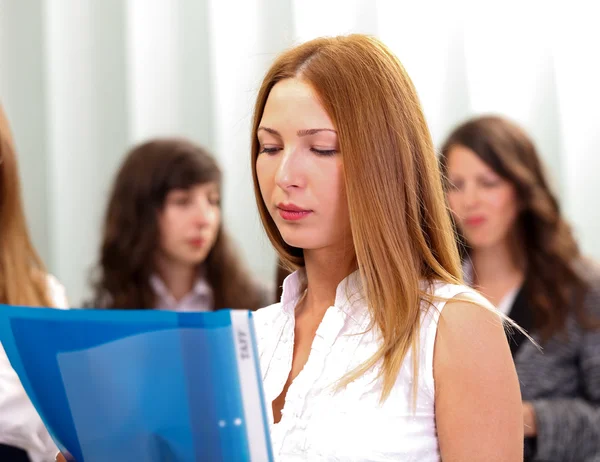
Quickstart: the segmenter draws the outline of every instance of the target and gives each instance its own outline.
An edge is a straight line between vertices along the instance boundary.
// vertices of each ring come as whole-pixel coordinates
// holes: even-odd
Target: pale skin
[[[463,146],[454,146],[448,153],[447,159],[448,177],[452,186],[448,189],[448,198],[451,209],[472,251],[470,255],[475,270],[475,284],[494,305],[498,305],[506,293],[522,284],[524,277],[522,258],[519,246],[511,246],[511,234],[519,213],[519,207],[516,190],[511,183],[501,177],[478,157],[473,151]]]
[[[471,249],[470,257],[475,271],[474,284],[494,305],[498,305],[507,293],[521,286],[524,280],[523,257],[518,246],[511,245],[511,233],[514,228],[519,211],[519,204],[514,186],[500,176],[471,150],[463,146],[454,146],[448,153],[448,179],[453,186],[448,191],[449,205]],[[537,432],[534,407],[529,403],[523,401],[522,408],[524,431],[525,436],[535,436]]]
[[[176,189],[169,191],[164,201],[164,205],[157,218],[160,235],[160,241],[155,260],[156,270],[173,297],[179,301],[192,290],[198,276],[197,272],[198,268],[207,257],[215,242],[221,221],[220,199],[219,186],[214,181],[202,184],[195,185],[188,189]]]

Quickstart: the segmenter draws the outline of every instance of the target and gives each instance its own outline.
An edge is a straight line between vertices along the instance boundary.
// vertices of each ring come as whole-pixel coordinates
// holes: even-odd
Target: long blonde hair
[[[256,134],[269,93],[275,84],[283,79],[298,78],[312,86],[336,127],[343,163],[354,248],[367,301],[374,325],[380,330],[382,338],[381,346],[374,356],[343,379],[344,384],[353,380],[381,361],[383,382],[382,401],[389,395],[405,358],[412,346],[415,390],[418,374],[418,345],[422,300],[432,300],[431,292],[422,286],[423,281],[461,282],[460,260],[446,203],[433,143],[414,86],[402,65],[389,49],[377,39],[362,35],[352,35],[341,37],[316,39],[291,49],[278,57],[266,75],[259,91],[255,107],[252,138],[252,167],[256,198],[263,225],[280,258],[287,264],[296,268],[304,266],[303,251],[284,242],[261,197],[256,171],[259,144]]]
[[[21,190],[15,149],[8,121],[0,104],[0,303],[16,305],[51,306],[44,266],[30,240],[24,214],[21,196]]]

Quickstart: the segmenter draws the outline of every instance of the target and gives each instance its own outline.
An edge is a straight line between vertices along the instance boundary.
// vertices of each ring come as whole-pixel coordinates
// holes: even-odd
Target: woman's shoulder
[[[450,300],[459,300],[485,306],[487,308],[493,308],[491,304],[483,295],[473,288],[465,284],[459,283],[452,283],[436,280],[426,283],[425,293],[432,299],[428,302],[428,306],[432,305],[436,307],[437,311],[441,311]]]
[[[492,352],[499,355],[497,359],[501,362],[505,361],[510,355],[504,329],[504,319],[491,303],[476,291],[465,286],[466,290],[462,291],[457,286],[455,295],[446,301],[445,308],[439,315],[440,321],[436,329],[435,348],[434,357],[442,358],[441,362],[447,363],[449,356],[459,361],[468,354],[473,368],[470,373],[476,375],[477,364],[481,361],[489,361],[488,355]]]
[[[51,274],[47,273],[46,276],[46,282],[48,291],[48,295],[52,303],[53,307],[65,309],[69,307],[69,305],[65,287],[61,284],[57,278]]]

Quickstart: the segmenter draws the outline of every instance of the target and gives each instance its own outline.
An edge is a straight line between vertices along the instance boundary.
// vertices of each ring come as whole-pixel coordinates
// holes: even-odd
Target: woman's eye
[[[183,193],[179,192],[180,193],[171,194],[167,195],[166,202],[168,204],[172,204],[176,205],[181,206],[187,205],[190,201],[190,198],[188,194]]]
[[[482,180],[482,185],[487,188],[493,188],[499,185],[500,183],[500,181],[496,180],[484,180],[483,182]]]
[[[259,153],[264,153],[269,154],[278,152],[281,148],[274,146],[261,146]]]
[[[179,197],[181,198],[176,198],[172,201],[177,205],[184,206],[188,204],[189,202],[189,198],[185,197]]]
[[[319,155],[326,156],[330,156],[336,154],[338,151],[335,149],[325,149],[311,148],[311,152],[312,151]]]

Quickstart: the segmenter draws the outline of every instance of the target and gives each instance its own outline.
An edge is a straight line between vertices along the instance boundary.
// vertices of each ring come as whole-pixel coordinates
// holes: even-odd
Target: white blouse
[[[380,369],[380,364],[335,394],[333,387],[338,379],[371,357],[376,351],[380,342],[377,328],[368,330],[370,316],[362,293],[359,273],[355,272],[342,281],[337,289],[334,305],[328,309],[316,333],[308,359],[303,369],[289,387],[279,423],[274,424],[271,404],[281,393],[291,370],[294,341],[295,308],[302,294],[304,274],[297,271],[284,280],[282,302],[255,312],[255,321],[265,394],[271,427],[271,435],[275,457],[279,461],[401,461],[427,462],[440,460],[434,413],[434,401],[433,352],[439,316],[446,301],[434,302],[435,309],[423,310],[421,318],[418,390],[415,413],[412,407],[412,351],[408,353],[390,396],[383,404],[379,405],[382,383],[376,377]],[[468,287],[439,283],[432,286],[433,294],[446,300],[462,293],[468,293],[478,300],[484,299]]]
[[[27,451],[32,462],[47,462],[54,461],[58,450],[45,428],[40,417],[26,394],[16,373],[12,367],[1,344],[0,345],[0,443],[21,448]],[[68,304],[64,287],[53,276],[48,276],[48,282],[50,298],[56,308],[67,308]]]
[[[200,277],[194,285],[191,291],[178,301],[172,295],[167,287],[158,275],[153,275],[150,279],[150,285],[156,296],[157,300],[155,309],[183,312],[201,312],[212,311],[214,307],[214,298],[212,289],[207,281],[204,277]]]

